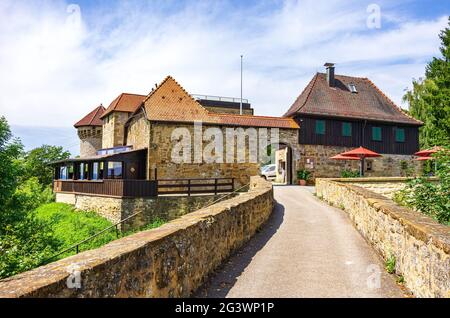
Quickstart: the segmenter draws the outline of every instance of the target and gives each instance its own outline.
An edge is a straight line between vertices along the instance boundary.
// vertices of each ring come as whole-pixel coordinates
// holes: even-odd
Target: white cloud
[[[239,54],[245,54],[244,97],[249,98],[259,115],[282,115],[316,72],[322,70],[323,62],[337,62],[337,73],[369,77],[399,104],[404,90],[412,78],[422,76],[426,61],[438,53],[439,40],[437,34],[447,23],[446,17],[428,21],[397,20],[390,10],[385,17],[394,27],[371,30],[366,29],[367,5],[357,1],[289,1],[273,11],[262,5],[232,11],[227,3],[219,2],[194,3],[174,12],[156,10],[159,3],[153,2],[154,11],[139,3],[119,2],[113,10],[106,8],[93,12],[81,7],[81,24],[73,23],[72,15],[66,12],[67,6],[64,2],[42,5],[3,0],[0,5],[0,114],[5,114],[11,123],[19,125],[69,126],[101,102],[107,105],[121,92],[148,93],[154,84],[170,73],[191,93],[239,96]]]

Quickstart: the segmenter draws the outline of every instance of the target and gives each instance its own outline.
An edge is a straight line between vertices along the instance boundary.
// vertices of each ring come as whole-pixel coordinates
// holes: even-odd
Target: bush
[[[414,209],[432,217],[442,224],[450,224],[450,152],[447,148],[435,155],[437,162],[437,175],[439,178],[439,182],[431,182],[425,178],[416,178],[407,183],[406,188],[394,194],[394,201],[400,204]]]
[[[355,178],[360,177],[360,175],[359,171],[353,170],[348,170],[346,169],[341,171],[341,177],[344,178]]]
[[[297,173],[297,179],[302,180],[303,180],[307,181],[309,178],[311,174],[311,172],[306,170],[298,170]]]

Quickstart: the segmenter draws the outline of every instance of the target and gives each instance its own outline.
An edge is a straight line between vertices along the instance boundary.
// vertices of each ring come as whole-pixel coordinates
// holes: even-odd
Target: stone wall
[[[125,125],[130,113],[124,112],[113,111],[115,112],[110,113],[107,118],[104,118],[103,123],[103,129],[102,148],[110,148],[123,145],[124,141]]]
[[[273,192],[271,184],[259,178],[251,178],[251,191],[205,209],[199,210],[179,218],[156,229],[141,232],[112,242],[98,249],[84,252],[79,254],[0,281],[0,298],[7,297],[187,297],[205,282],[206,278],[234,251],[251,238],[262,224],[269,218],[273,208]]]
[[[88,126],[90,127],[80,127],[76,130],[78,130],[78,136],[80,140],[80,157],[88,157],[95,156],[97,150],[101,149],[102,145],[102,127],[94,127]]]
[[[313,178],[328,177],[341,177],[341,170],[352,170],[359,171],[359,161],[335,160],[329,158],[340,153],[351,150],[352,148],[332,146],[314,145],[299,145],[300,159],[297,165],[301,169],[306,169],[312,172]],[[383,154],[383,156],[378,158],[370,158],[366,160],[366,169],[365,176],[370,177],[397,177],[411,175],[419,175],[422,168],[422,163],[418,161],[414,161],[412,155],[401,155]],[[402,169],[402,161],[406,162],[408,166],[407,169]],[[367,172],[367,167],[372,165],[372,170]]]
[[[392,258],[396,259],[395,269],[396,273],[404,277],[406,286],[418,297],[450,297],[450,227],[440,224],[425,215],[397,205],[390,199],[380,194],[368,190],[356,185],[357,183],[340,182],[340,180],[324,179],[316,179],[316,190],[317,196],[334,205],[344,209],[358,230],[385,260]],[[386,182],[390,183],[387,178]]]
[[[161,196],[153,198],[117,198],[102,196],[62,193],[56,193],[56,201],[73,205],[76,209],[95,212],[113,223],[116,223],[136,213],[143,212],[125,223],[122,229],[126,230],[130,229],[135,229],[159,219],[169,221],[196,210],[203,207],[219,198],[219,195],[195,196]]]
[[[126,144],[133,146],[133,149],[141,149],[145,148],[150,149],[150,134],[151,124],[146,118],[143,112],[141,111],[130,120],[126,129]],[[146,178],[150,180],[150,169],[149,155],[147,155],[146,162],[147,171],[146,172]]]
[[[227,151],[224,140],[224,148],[223,161],[226,163],[205,163],[204,161],[200,163],[195,163],[195,152],[202,153],[205,149],[195,149],[193,140],[192,139],[190,159],[192,163],[174,163],[172,159],[172,151],[175,143],[171,140],[172,133],[174,129],[181,128],[187,129],[190,133],[191,137],[194,138],[194,124],[158,123],[152,122],[150,132],[151,141],[149,147],[149,178],[154,179],[155,177],[154,172],[157,167],[157,179],[185,178],[202,178],[231,177],[235,178],[235,186],[239,187],[248,183],[250,176],[259,174],[260,163],[249,163],[248,141],[246,144],[246,159],[244,163],[237,163],[237,142],[235,142],[234,157],[234,162],[227,163],[226,157]],[[298,136],[297,130],[291,129],[282,129],[279,131],[280,141],[291,146],[295,149]],[[223,136],[225,136],[225,129],[231,127],[219,127],[222,131]],[[203,130],[212,127],[204,125]],[[210,143],[206,141],[202,146],[206,146]],[[295,171],[295,163],[292,170]]]

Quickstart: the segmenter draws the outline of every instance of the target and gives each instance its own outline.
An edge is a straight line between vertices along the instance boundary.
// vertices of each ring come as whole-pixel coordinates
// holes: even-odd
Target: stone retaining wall
[[[76,209],[87,211],[92,211],[107,219],[113,223],[116,223],[135,213],[143,212],[124,223],[124,229],[135,229],[152,222],[157,219],[168,221],[172,220],[186,214],[197,210],[218,199],[221,195],[183,196],[161,196],[153,198],[118,198],[102,196],[80,194],[62,193],[56,193],[56,201],[73,205]]]
[[[382,195],[363,188],[355,181],[351,183],[347,180],[337,179],[316,179],[316,190],[317,196],[332,204],[345,210],[358,230],[385,260],[394,257],[396,261],[395,269],[397,274],[404,277],[406,286],[418,297],[450,297],[450,227],[439,224],[429,217],[398,205],[388,198]],[[385,178],[388,184],[390,178]]]
[[[273,208],[273,192],[271,184],[258,177],[252,177],[250,191],[214,205],[183,216],[155,229],[138,233],[112,242],[100,248],[82,253],[0,281],[0,297],[187,297],[204,282],[208,275],[222,263],[230,254],[253,236],[257,230],[269,217]]]

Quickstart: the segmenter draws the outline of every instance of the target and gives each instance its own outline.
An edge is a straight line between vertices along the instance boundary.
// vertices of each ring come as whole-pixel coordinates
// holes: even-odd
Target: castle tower
[[[102,121],[100,118],[105,111],[105,108],[101,105],[100,105],[84,117],[74,125],[78,132],[78,136],[80,140],[80,157],[88,157],[96,155],[96,151],[102,148]]]
[[[133,112],[134,112],[142,105],[143,101],[146,97],[146,95],[131,94],[127,93],[122,93],[112,102],[100,117],[103,122],[103,137],[102,148],[110,148],[124,145],[126,141],[125,138],[125,124]]]

